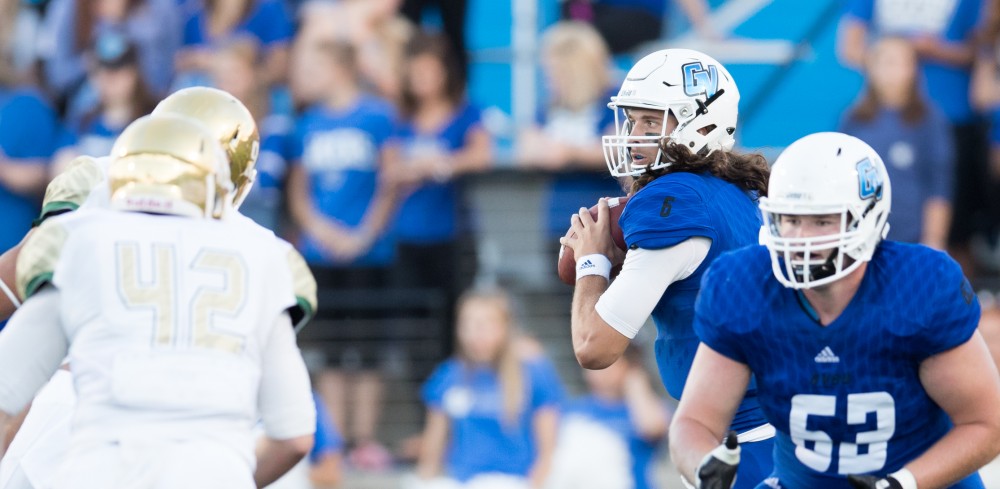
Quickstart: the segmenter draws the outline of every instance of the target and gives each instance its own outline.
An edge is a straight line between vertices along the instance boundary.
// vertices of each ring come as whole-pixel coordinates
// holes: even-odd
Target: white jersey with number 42
[[[70,452],[63,473],[74,480],[93,476],[96,487],[123,487],[121,483],[155,487],[253,487],[253,425],[261,418],[270,437],[284,439],[313,433],[315,424],[308,379],[285,312],[297,306],[287,250],[268,231],[235,222],[88,209],[45,220],[25,245],[18,262],[18,289],[27,298],[49,283],[59,291],[58,316],[69,343],[69,357],[77,398]],[[273,372],[291,373],[278,382]]]

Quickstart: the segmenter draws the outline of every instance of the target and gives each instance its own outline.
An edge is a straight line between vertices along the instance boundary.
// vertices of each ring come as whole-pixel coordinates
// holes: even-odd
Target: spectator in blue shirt
[[[588,393],[567,403],[563,411],[552,474],[545,489],[649,489],[655,487],[653,472],[655,455],[667,433],[671,414],[666,402],[653,389],[639,349],[631,345],[619,360],[604,370],[584,370],[584,378],[588,387]]]
[[[926,91],[937,97],[942,110],[953,124],[967,124],[974,120],[975,114],[970,104],[969,95],[971,68],[974,57],[974,35],[982,7],[982,0],[958,0],[947,2],[927,2],[923,0],[849,0],[842,22],[838,50],[843,62],[849,66],[862,69],[873,40],[887,36],[905,37],[912,41],[921,63],[920,67],[927,84]]]
[[[39,74],[33,63],[19,63],[13,51],[21,40],[0,38],[0,215],[4,216],[4,226],[0,233],[0,251],[4,256],[4,279],[0,279],[0,317],[9,317],[19,302],[14,294],[13,271],[16,250],[10,250],[31,226],[33,212],[36,216],[40,193],[47,180],[47,158],[53,150],[59,129],[55,114],[33,87],[37,85]],[[0,2],[2,12],[12,13],[18,5]],[[13,20],[0,15],[0,30]],[[6,321],[0,321],[0,330],[5,325]]]
[[[327,368],[317,376],[317,387],[353,449],[347,456],[358,466],[375,470],[387,468],[392,459],[375,437],[381,410],[382,375],[378,368],[383,367],[389,351],[396,346],[391,329],[380,327],[390,307],[378,307],[390,287],[390,268],[395,261],[395,245],[390,225],[397,203],[397,191],[386,176],[389,166],[400,160],[388,142],[396,130],[395,112],[387,102],[365,93],[361,88],[356,53],[350,43],[332,42],[298,45],[293,59],[292,84],[300,100],[315,102],[298,117],[289,144],[288,200],[292,219],[300,230],[299,248],[314,273],[320,293],[317,323],[352,318],[380,326],[365,337],[331,342],[325,346]],[[336,302],[338,293],[358,294],[367,297],[350,303]]]
[[[935,101],[949,122],[954,143],[955,161],[953,220],[949,234],[949,252],[961,263],[966,274],[973,277],[975,265],[970,248],[972,237],[995,231],[1000,223],[1000,206],[989,204],[993,198],[989,188],[984,185],[988,160],[987,127],[970,103],[970,88],[975,32],[983,6],[983,0],[959,0],[944,2],[929,2],[922,0],[850,0],[842,21],[839,36],[838,51],[844,64],[861,69],[873,39],[888,36],[900,36],[911,40],[917,53],[927,95]]]
[[[981,28],[973,76],[972,99],[975,107],[987,115],[990,123],[988,165],[982,169],[978,179],[981,187],[980,194],[989,197],[985,203],[993,209],[993,215],[1000,215],[1000,70],[1000,3],[994,0],[989,2],[988,14],[984,18]],[[1000,295],[995,284],[978,289],[977,294],[982,308],[979,329],[996,363],[1000,366]],[[984,238],[977,257],[994,270],[1000,269],[1000,231],[996,230]],[[1000,460],[996,460],[979,470],[985,487],[1000,487]]]
[[[403,121],[395,139],[402,157],[401,163],[392,167],[396,170],[394,177],[404,199],[396,218],[395,227],[399,256],[396,268],[397,286],[435,291],[445,298],[450,311],[459,293],[468,283],[468,277],[461,277],[453,263],[458,252],[460,235],[468,229],[462,221],[462,189],[456,179],[461,175],[484,170],[492,163],[492,140],[480,121],[480,112],[467,101],[464,81],[459,64],[447,40],[439,35],[420,34],[413,39],[408,48],[402,100]],[[451,352],[451,341],[444,341],[444,355]]]
[[[623,191],[616,180],[608,174],[601,143],[601,136],[614,133],[614,113],[606,107],[610,96],[615,93],[609,73],[610,55],[607,46],[593,27],[581,22],[560,22],[547,30],[542,38],[542,65],[547,83],[548,99],[538,118],[539,125],[524,129],[519,136],[517,157],[521,167],[545,170],[554,173],[546,198],[547,206],[546,233],[550,240],[556,241],[565,231],[569,216],[584,206],[588,207],[597,203],[599,198],[623,195]]]
[[[183,46],[176,59],[178,71],[208,73],[211,69],[213,60],[212,49],[220,42],[236,36],[249,35],[259,42],[263,52],[259,76],[263,77],[265,85],[270,86],[285,80],[288,68],[289,45],[294,34],[292,18],[283,0],[204,0],[204,7],[194,12],[185,20],[183,28]]]
[[[260,138],[260,150],[256,165],[257,175],[251,190],[240,207],[240,212],[265,227],[278,232],[283,206],[287,164],[288,142],[294,127],[294,120],[292,115],[272,112],[269,93],[257,70],[257,64],[260,58],[259,45],[253,37],[239,36],[219,43],[213,53],[211,79],[214,86],[228,92],[244,103],[256,120]]]
[[[91,55],[94,61],[94,66],[89,77],[89,83],[97,95],[97,105],[79,118],[70,121],[60,144],[61,148],[56,156],[52,173],[57,175],[78,155],[101,157],[109,154],[116,138],[128,124],[138,118],[151,112],[156,102],[141,75],[138,63],[136,47],[123,36],[116,33],[105,33],[100,36]]]
[[[122,33],[136,44],[140,66],[145,80],[156,95],[165,95],[174,77],[173,59],[181,40],[181,27],[178,7],[175,0],[97,0],[85,2],[76,0],[52,0],[47,11],[44,30],[48,38],[44,50],[46,80],[48,88],[61,97],[69,100],[76,96],[87,75],[88,61],[85,55],[94,45],[95,40],[103,33],[114,31]]]
[[[987,115],[992,126],[988,136],[989,142],[989,162],[976,177],[977,193],[988,197],[980,204],[990,209],[989,215],[1000,216],[1000,70],[1000,14],[1000,4],[993,2],[990,14],[983,26],[973,78],[973,100],[976,107]],[[993,268],[1000,268],[1000,228],[994,220],[994,227],[984,241],[983,258],[989,260]]]
[[[492,480],[494,487],[513,488],[541,487],[548,475],[558,422],[558,405],[562,396],[562,388],[546,364],[538,359],[525,359],[516,346],[514,319],[509,297],[499,291],[470,291],[460,299],[457,308],[457,355],[441,364],[423,386],[422,395],[428,411],[417,468],[417,476],[426,481],[443,478],[462,484]]]
[[[42,192],[47,181],[49,159],[53,153],[60,130],[58,119],[54,111],[34,88],[16,84],[8,86],[3,79],[9,73],[2,73],[0,77],[0,213],[3,217],[0,229],[0,250],[6,250],[17,244],[31,228],[33,219],[38,215]]]
[[[296,84],[306,93],[324,94],[298,118],[289,148],[292,165],[289,176],[289,204],[293,219],[303,232],[301,244],[307,262],[325,267],[368,267],[385,269],[393,263],[395,254],[392,237],[387,228],[396,207],[396,189],[385,181],[386,166],[400,161],[388,143],[396,128],[396,112],[387,102],[364,93],[358,83],[355,50],[347,43],[326,43],[302,48],[295,73],[299,80]]]
[[[941,250],[946,248],[951,215],[951,205],[954,158],[953,146],[948,121],[926,97],[920,87],[920,75],[915,51],[909,41],[903,38],[883,38],[871,48],[866,66],[867,80],[861,99],[846,114],[839,130],[864,140],[883,157],[895,191],[896,206],[889,218],[890,228],[889,239],[923,244]]]

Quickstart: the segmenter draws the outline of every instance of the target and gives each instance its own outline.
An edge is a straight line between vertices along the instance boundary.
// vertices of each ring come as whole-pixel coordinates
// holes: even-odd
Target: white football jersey
[[[75,393],[72,386],[72,375],[66,370],[59,370],[38,394],[33,401],[29,412],[0,462],[0,489],[40,489],[53,487],[58,463],[64,459],[71,435],[70,423],[72,410],[75,403]]]
[[[111,161],[109,156],[98,157],[82,156],[77,158],[48,184],[43,201],[39,221],[43,221],[52,216],[81,209],[110,209],[110,190],[108,184],[108,173]],[[293,276],[293,290],[296,296],[297,308],[292,310],[292,318],[297,330],[302,328],[314,315],[316,310],[316,285],[315,280],[305,261],[293,246],[256,222],[240,213],[235,209],[226,209],[223,220],[235,222],[269,236],[279,246],[288,251],[286,261]]]
[[[0,486],[4,489],[37,489],[50,486],[41,480],[51,481],[70,443],[68,427],[73,410],[73,403],[60,400],[74,398],[73,386],[69,382],[59,383],[57,375],[39,395],[34,404],[48,407],[45,416],[36,416],[33,411],[24,422],[14,439],[14,446],[24,448],[15,456],[4,457],[0,462]],[[110,209],[110,199],[107,179],[110,157],[100,157],[79,157],[47,186],[40,222],[60,214],[81,209]],[[226,213],[226,220],[247,228],[245,232],[268,236],[283,255],[292,277],[292,289],[298,306],[288,310],[296,329],[303,327],[314,314],[316,307],[316,284],[303,258],[291,245],[235,210]],[[53,430],[53,425],[66,426],[66,429]],[[46,480],[37,474],[49,474]]]
[[[296,383],[303,385],[278,413],[257,412],[267,401],[259,397],[264,352],[283,313],[300,305],[293,288],[295,280],[289,266],[289,250],[267,230],[237,222],[87,209],[46,220],[33,234],[21,252],[18,264],[18,287],[22,297],[29,297],[47,282],[58,289],[60,299],[58,313],[70,343],[69,356],[77,396],[71,454],[98,453],[97,446],[117,454],[124,446],[161,451],[174,442],[190,445],[192,458],[203,452],[228,448],[228,459],[245,462],[242,478],[252,473],[254,463],[252,427],[262,415],[273,437],[288,438],[309,434],[315,429],[311,398],[304,366]],[[201,463],[185,459],[187,451],[171,449],[171,466]]]

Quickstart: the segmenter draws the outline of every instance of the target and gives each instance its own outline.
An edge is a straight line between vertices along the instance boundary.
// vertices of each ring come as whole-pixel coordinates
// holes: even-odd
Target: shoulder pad
[[[61,253],[67,240],[68,234],[65,228],[57,223],[46,223],[33,230],[19,253],[16,265],[16,285],[18,294],[24,299],[28,298],[46,283],[52,280]]]
[[[619,221],[627,245],[651,249],[657,249],[672,246],[692,236],[703,236],[713,239],[717,238],[712,217],[707,210],[701,194],[681,176],[675,179],[672,174],[659,178],[636,193],[628,201]]]
[[[49,217],[65,212],[74,211],[80,207],[90,194],[92,189],[106,179],[97,159],[89,156],[82,156],[74,159],[69,166],[48,184],[43,201],[42,210],[36,222],[36,226]]]

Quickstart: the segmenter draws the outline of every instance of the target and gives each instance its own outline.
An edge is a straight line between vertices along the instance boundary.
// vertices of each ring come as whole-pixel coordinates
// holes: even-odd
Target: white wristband
[[[905,468],[901,468],[901,469],[889,475],[897,480],[900,484],[903,489],[917,489],[917,484],[914,476],[909,470]]]
[[[583,256],[577,259],[576,278],[578,280],[586,276],[595,275],[599,275],[609,280],[611,270],[612,266],[610,261],[605,255],[599,254],[592,254]]]

